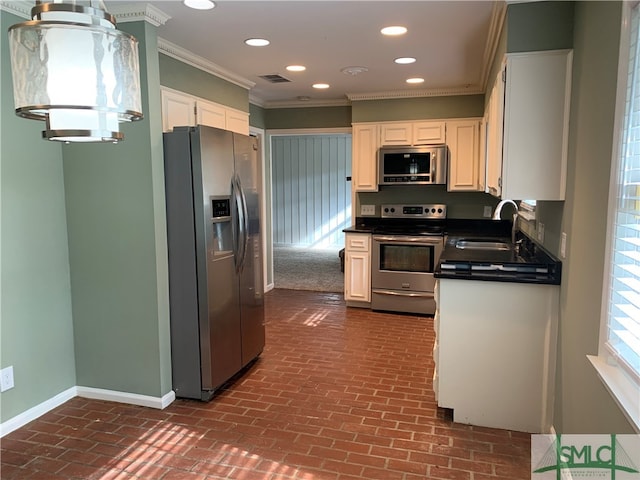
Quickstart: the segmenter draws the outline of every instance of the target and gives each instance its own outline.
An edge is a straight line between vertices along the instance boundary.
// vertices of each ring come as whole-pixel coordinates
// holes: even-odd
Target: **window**
[[[609,275],[606,348],[636,381],[640,379],[640,187],[640,52],[638,38],[639,31],[638,26],[640,5],[636,5],[632,11],[629,48],[629,61],[628,84],[626,90],[625,110],[617,161],[613,161],[612,185],[615,195],[613,199],[615,203],[614,208],[609,207],[613,217],[613,241],[611,245]]]
[[[624,2],[623,27],[620,51],[618,98],[616,113],[616,132],[617,138],[612,159],[611,186],[609,201],[609,228],[603,299],[603,326],[600,339],[601,345],[598,358],[590,358],[604,382],[630,419],[640,431],[640,218],[640,4]]]

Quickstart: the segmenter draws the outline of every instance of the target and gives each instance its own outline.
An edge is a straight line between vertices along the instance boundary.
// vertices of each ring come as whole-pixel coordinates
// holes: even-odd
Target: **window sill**
[[[640,388],[628,378],[626,374],[619,368],[606,362],[604,358],[593,355],[587,355],[587,357],[597,372],[600,379],[621,409],[635,430],[640,434]]]

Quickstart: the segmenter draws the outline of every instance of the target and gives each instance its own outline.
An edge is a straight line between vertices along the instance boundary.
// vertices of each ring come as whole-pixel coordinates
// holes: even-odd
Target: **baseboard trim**
[[[14,417],[0,424],[0,438],[23,426],[63,404],[77,395],[77,387],[74,386],[37,405]]]
[[[169,406],[175,399],[175,392],[171,391],[161,397],[155,397],[144,395],[88,387],[74,386],[12,418],[0,424],[0,439],[8,434],[45,414],[77,396],[84,398],[109,401],[159,409],[163,409]]]
[[[85,387],[77,386],[78,396],[85,398],[117,402],[159,409],[164,409],[175,400],[175,392],[171,391],[162,397],[155,397],[132,393],[101,389],[90,387]]]

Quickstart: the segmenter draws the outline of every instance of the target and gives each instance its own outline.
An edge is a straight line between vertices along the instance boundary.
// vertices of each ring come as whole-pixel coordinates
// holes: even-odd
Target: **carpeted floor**
[[[281,289],[306,290],[325,292],[343,292],[344,286],[343,274],[340,269],[339,248],[326,248],[322,249],[287,246],[274,246],[274,287]]]

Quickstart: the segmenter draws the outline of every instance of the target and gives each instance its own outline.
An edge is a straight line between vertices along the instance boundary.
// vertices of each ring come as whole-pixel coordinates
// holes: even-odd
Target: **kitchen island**
[[[530,239],[523,238],[517,250],[508,237],[485,239],[500,245],[502,249],[473,249],[457,248],[459,237],[451,236],[448,240],[436,273],[438,284],[436,295],[437,307],[434,324],[436,330],[434,388],[439,407],[452,408],[455,422],[538,433],[549,433],[552,423],[554,378],[559,305],[559,290],[561,263],[547,252],[534,245],[533,250],[521,251],[521,247],[531,249]]]

